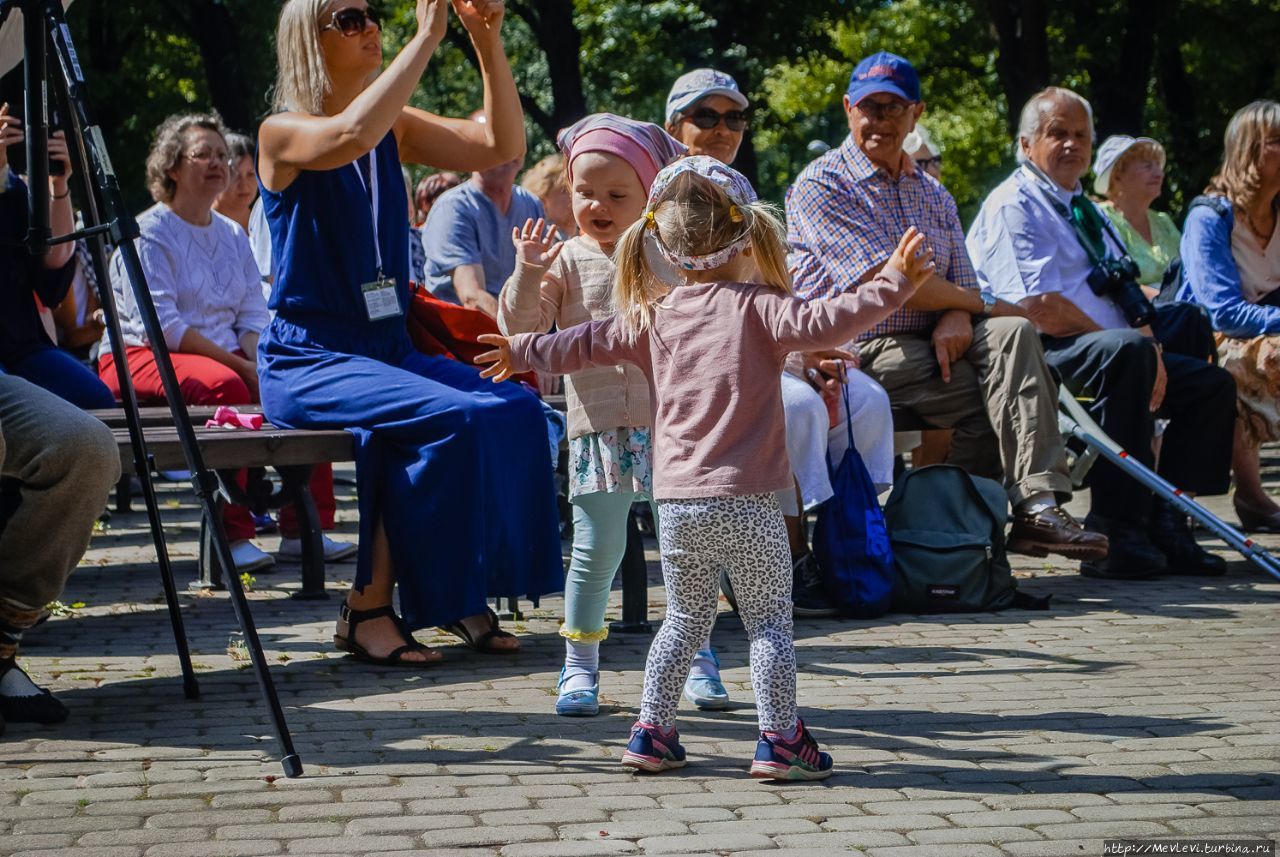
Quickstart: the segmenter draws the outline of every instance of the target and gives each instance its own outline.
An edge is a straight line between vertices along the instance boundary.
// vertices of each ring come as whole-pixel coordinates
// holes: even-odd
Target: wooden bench
[[[196,440],[206,466],[217,474],[221,487],[219,508],[229,496],[233,501],[256,507],[278,508],[287,503],[296,504],[302,548],[302,587],[293,597],[305,599],[327,599],[322,533],[309,485],[312,469],[316,464],[354,460],[354,438],[345,431],[284,430],[265,423],[261,432],[202,427],[213,414],[214,408],[193,407],[188,410],[195,425]],[[152,471],[186,470],[187,462],[169,408],[142,408],[140,414]],[[211,534],[205,521],[201,521],[200,578],[191,585],[196,588],[221,588],[223,571],[212,550]],[[122,408],[91,412],[111,428],[119,449],[124,473],[133,472],[133,449]],[[274,492],[265,478],[265,467],[272,467],[281,475],[282,487]],[[238,472],[247,467],[255,476],[243,490],[235,480]]]

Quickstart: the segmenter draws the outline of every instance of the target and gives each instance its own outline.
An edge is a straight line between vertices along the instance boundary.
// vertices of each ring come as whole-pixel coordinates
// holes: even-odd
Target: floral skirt
[[[1280,336],[1266,336],[1241,339],[1215,333],[1220,363],[1236,380],[1238,393],[1238,410],[1246,440],[1253,446],[1280,441]]]
[[[587,434],[570,440],[568,470],[570,499],[580,495],[603,492],[613,493],[627,492],[652,496],[652,435],[649,426],[639,427],[624,427]]]

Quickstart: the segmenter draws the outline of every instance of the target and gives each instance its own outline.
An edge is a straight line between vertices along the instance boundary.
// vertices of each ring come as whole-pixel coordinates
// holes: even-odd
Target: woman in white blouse
[[[269,321],[258,270],[244,229],[212,208],[229,183],[231,162],[224,127],[217,115],[185,115],[168,118],[159,128],[147,159],[147,185],[156,204],[140,215],[137,247],[148,286],[184,398],[188,405],[247,405],[258,401],[256,358],[259,334]],[[164,391],[123,263],[117,251],[110,272],[130,374],[140,401],[164,401]],[[238,571],[260,571],[274,565],[274,559],[251,542],[256,532],[248,508],[228,505],[223,522]],[[311,484],[323,526],[332,529],[334,508],[331,468],[318,466]],[[290,507],[281,512],[282,558],[301,557],[297,517]],[[98,373],[118,397],[119,391],[110,346],[105,340]],[[325,539],[326,560],[350,558],[356,547]]]

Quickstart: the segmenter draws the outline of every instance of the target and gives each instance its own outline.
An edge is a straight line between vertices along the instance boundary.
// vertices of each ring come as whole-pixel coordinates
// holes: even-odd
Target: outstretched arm
[[[580,324],[553,334],[524,334],[508,337],[492,334],[483,334],[478,337],[479,342],[495,346],[495,350],[479,355],[476,359],[477,364],[489,364],[481,371],[482,377],[490,377],[499,382],[516,374],[532,370],[560,374],[570,374],[588,368],[631,363],[642,367],[647,366],[647,348],[645,335],[630,342],[620,328],[616,317]]]

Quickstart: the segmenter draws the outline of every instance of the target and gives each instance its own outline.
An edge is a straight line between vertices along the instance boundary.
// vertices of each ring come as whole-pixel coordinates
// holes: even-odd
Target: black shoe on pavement
[[[1157,500],[1148,530],[1151,542],[1164,553],[1167,560],[1169,574],[1186,575],[1221,576],[1227,572],[1227,563],[1225,559],[1206,550],[1197,543],[1190,529],[1187,516],[1166,502]]]
[[[1106,521],[1091,515],[1086,520],[1085,525],[1088,529],[1107,534],[1109,541],[1109,552],[1103,560],[1081,562],[1080,572],[1084,576],[1105,579],[1138,580],[1154,578],[1167,572],[1168,564],[1164,553],[1150,542],[1145,526],[1117,521]]]
[[[793,616],[798,617],[832,617],[838,614],[838,609],[831,604],[822,581],[817,561],[812,552],[808,552],[793,561]]]

